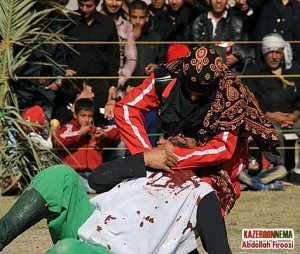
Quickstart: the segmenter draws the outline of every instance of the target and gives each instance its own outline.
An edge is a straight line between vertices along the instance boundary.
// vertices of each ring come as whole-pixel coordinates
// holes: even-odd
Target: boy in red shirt
[[[87,183],[87,179],[92,171],[104,162],[102,156],[100,149],[112,141],[120,138],[119,132],[116,126],[111,126],[102,128],[93,126],[93,121],[94,103],[89,99],[81,99],[75,102],[75,110],[73,114],[73,119],[68,123],[62,126],[56,130],[56,143],[57,147],[62,148],[59,152],[65,163],[71,166],[81,177],[88,193],[94,192],[89,187]]]

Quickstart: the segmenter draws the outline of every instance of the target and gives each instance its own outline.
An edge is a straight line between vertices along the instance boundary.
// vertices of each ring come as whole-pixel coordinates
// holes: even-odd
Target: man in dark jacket
[[[137,46],[138,55],[136,67],[133,76],[139,76],[150,75],[159,64],[165,62],[166,58],[165,53],[161,44],[155,43],[161,41],[161,37],[158,33],[149,29],[148,24],[149,14],[149,10],[147,4],[143,1],[133,1],[129,6],[129,17],[134,29],[134,34],[136,42],[149,42],[153,41],[153,44],[141,44],[137,43],[136,48]]]
[[[119,77],[118,73],[120,61],[120,55],[119,40],[116,27],[114,22],[111,18],[97,12],[96,8],[100,0],[79,0],[77,12],[81,14],[81,16],[70,14],[71,18],[74,20],[67,32],[69,40],[81,41],[83,44],[73,44],[75,50],[67,50],[67,62],[68,66],[67,75],[75,75],[83,77],[104,76],[110,76],[113,78],[107,79],[91,79],[88,83],[92,88],[95,96],[94,98],[95,108],[94,121],[96,125],[101,126],[105,121],[103,117],[99,112],[99,108],[103,108],[108,100],[116,98],[116,93],[117,79],[112,77]],[[86,44],[85,42],[91,42],[90,44]],[[100,41],[100,45],[96,43]]]
[[[193,21],[203,10],[203,6],[195,3],[192,0],[192,4],[187,5],[184,0],[169,0],[168,9],[160,12],[154,16],[153,24],[154,22],[154,30],[159,33],[163,41],[170,42],[183,41],[187,41],[188,39],[185,32],[189,24],[193,22]],[[163,47],[166,53],[170,44],[167,44]]]
[[[189,28],[188,35],[189,40],[201,42],[202,41],[217,41],[221,42],[236,41],[243,41],[248,40],[248,35],[244,25],[244,21],[233,14],[232,10],[226,8],[227,2],[226,0],[216,1],[218,0],[210,0],[210,10],[201,14],[197,17]],[[218,50],[229,68],[236,73],[243,73],[245,67],[250,63],[254,61],[254,51],[250,45],[233,43],[235,44],[225,44],[217,43]]]
[[[282,36],[284,40],[289,41],[300,41],[300,25],[299,21],[300,17],[300,2],[297,0],[247,0],[248,5],[253,8],[253,20],[255,21],[253,34],[254,40],[261,41],[264,36],[270,33],[278,33]],[[300,47],[299,43],[292,44],[294,55],[294,60],[300,63]],[[259,61],[263,58],[261,54],[261,44],[257,44],[256,51],[256,60]]]

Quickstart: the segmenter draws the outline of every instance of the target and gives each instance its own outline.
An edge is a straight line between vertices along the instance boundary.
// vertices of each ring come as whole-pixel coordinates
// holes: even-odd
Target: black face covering
[[[190,100],[190,93],[186,90],[186,85],[182,83],[182,73],[179,73],[177,79],[177,81],[174,86],[168,98],[163,102],[162,109],[160,116],[161,122],[161,126],[163,131],[171,135],[175,135],[180,132],[184,133],[184,135],[197,139],[197,134],[201,124],[202,124],[204,115],[206,114],[211,105],[213,94],[211,94],[208,96],[201,96],[196,100]]]

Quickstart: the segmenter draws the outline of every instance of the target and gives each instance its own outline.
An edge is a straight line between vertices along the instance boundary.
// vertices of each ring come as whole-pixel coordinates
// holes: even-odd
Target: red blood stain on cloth
[[[116,219],[116,217],[112,217],[110,214],[109,217],[108,215],[104,221],[104,224],[107,224],[109,222],[107,221],[114,220]]]
[[[187,188],[182,186],[185,183],[189,181],[190,182],[194,185],[195,189],[196,188],[200,185],[200,183],[192,178],[196,176],[191,170],[185,170],[183,171],[175,171],[174,174],[162,173],[162,176],[157,179],[153,179],[153,181],[147,183],[146,185],[149,185],[155,187],[160,187],[164,188],[167,187],[173,189],[177,187],[183,188]],[[156,183],[163,177],[168,177],[168,180],[163,184]],[[150,177],[154,178],[158,173],[159,172],[154,172]]]
[[[186,230],[190,229],[193,230],[193,227],[191,222],[189,221],[187,224],[186,228],[183,230],[182,234],[185,234]]]
[[[148,216],[144,218],[146,220],[150,222],[150,223],[154,223],[154,218],[152,218],[149,216]]]

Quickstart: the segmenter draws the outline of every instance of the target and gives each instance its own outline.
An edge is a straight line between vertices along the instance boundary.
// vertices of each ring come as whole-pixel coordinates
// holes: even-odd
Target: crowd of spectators
[[[32,56],[32,62],[46,62],[40,51],[45,51],[62,67],[57,69],[54,65],[28,64],[18,76],[53,76],[48,80],[30,80],[12,83],[17,94],[21,112],[37,104],[43,108],[48,123],[53,119],[60,121],[56,129],[58,140],[56,146],[62,147],[67,138],[79,143],[82,149],[84,143],[92,150],[96,149],[100,156],[101,150],[94,139],[98,136],[98,128],[105,128],[109,125],[113,125],[113,108],[117,99],[127,94],[127,88],[136,86],[136,78],[149,75],[162,63],[166,62],[170,45],[179,44],[190,48],[194,45],[209,45],[218,51],[229,68],[238,75],[248,74],[253,75],[273,75],[273,78],[248,78],[243,80],[257,98],[263,111],[279,130],[298,128],[300,105],[300,85],[298,77],[282,78],[286,74],[298,74],[300,58],[299,43],[293,43],[300,40],[300,2],[296,0],[178,0],[151,0],[150,5],[141,0],[101,0],[80,0],[76,1],[63,2],[68,10],[65,14],[56,12],[47,18],[52,20],[53,30],[61,30],[67,41],[71,42],[73,48],[47,44],[44,49],[36,50]],[[91,100],[93,104],[88,111],[93,110],[88,125],[95,126],[94,132],[90,135],[91,128],[86,128],[83,133],[74,134],[73,125],[81,131],[81,125],[76,123],[78,111],[74,105],[83,100]],[[288,171],[290,176],[285,180],[300,185],[300,165],[293,171],[295,164],[287,165],[291,160],[287,160],[281,165],[271,165],[270,167],[280,168],[281,172]],[[82,160],[82,152],[78,159],[71,150],[62,156],[72,158],[72,166]],[[262,39],[266,43],[272,43],[278,39],[281,43],[272,47],[261,45]],[[93,171],[88,165],[78,165],[79,171]],[[288,142],[282,132],[281,139],[282,147],[286,142],[294,146],[295,140]],[[125,149],[120,140],[116,144],[116,150]],[[89,136],[85,140],[81,141],[81,136]],[[57,18],[67,16],[71,19]],[[283,158],[287,157],[281,149]],[[114,140],[119,135],[114,134]],[[93,148],[88,145],[93,142]],[[99,164],[103,157],[99,157]],[[65,145],[72,147],[71,143]],[[157,118],[158,112],[154,112]],[[158,126],[155,132],[159,132]],[[287,175],[281,173],[281,177]]]

